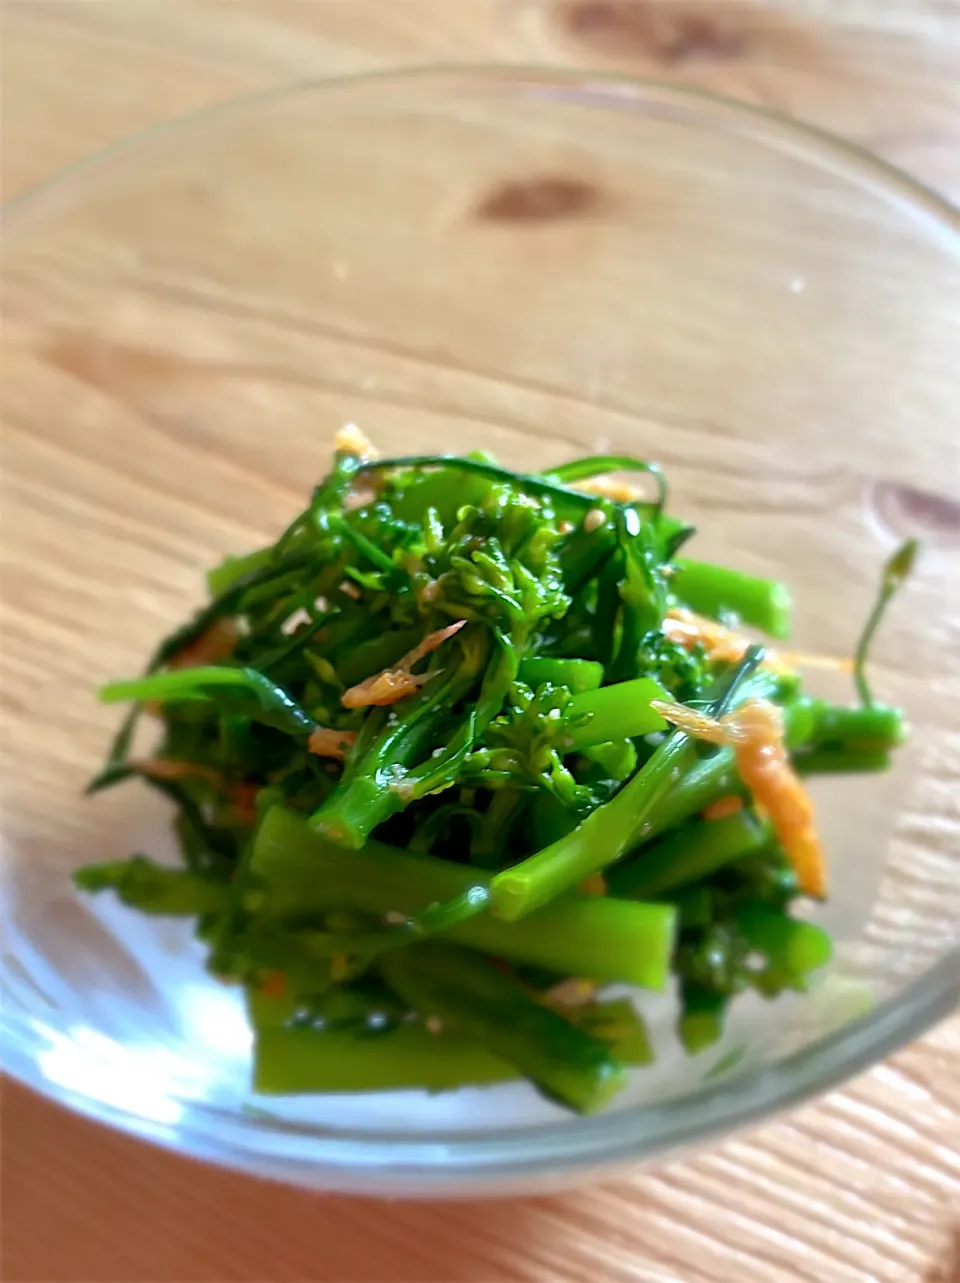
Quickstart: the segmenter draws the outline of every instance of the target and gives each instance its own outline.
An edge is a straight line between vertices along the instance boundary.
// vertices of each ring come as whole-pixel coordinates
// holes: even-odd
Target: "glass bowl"
[[[527,1190],[585,1179],[741,1126],[843,1081],[919,1034],[956,1004],[960,987],[960,360],[960,227],[956,213],[901,174],[843,143],[750,108],[674,87],[585,73],[460,67],[315,83],[216,109],[149,134],[79,167],[9,208],[5,254],[6,471],[2,1013],[4,1067],[18,1079],[85,1114],[192,1155],[319,1188],[422,1197]],[[840,944],[823,986],[805,999],[738,1006],[724,1045],[687,1061],[674,1049],[670,996],[643,997],[660,1055],[605,1115],[570,1118],[520,1085],[431,1097],[414,1093],[266,1100],[247,1089],[249,1040],[237,993],[212,981],[181,923],[137,918],[111,902],[74,896],[68,874],[78,862],[168,849],[164,815],[135,785],[88,801],[81,796],[117,720],[92,697],[100,681],[137,671],[153,640],[199,601],[206,566],[276,535],[326,467],[335,430],[355,422],[390,453],[489,448],[508,464],[535,469],[594,449],[651,455],[668,469],[674,509],[700,525],[703,555],[792,582],[798,650],[848,655],[891,547],[908,532],[925,540],[920,568],[893,610],[875,653],[874,678],[880,697],[907,707],[915,733],[894,775],[829,782],[818,793],[835,891],[821,916]],[[849,699],[849,676],[813,672],[824,693]]]

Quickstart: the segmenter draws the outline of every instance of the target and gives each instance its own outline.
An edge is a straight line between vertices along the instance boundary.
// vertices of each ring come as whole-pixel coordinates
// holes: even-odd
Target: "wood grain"
[[[664,75],[775,107],[850,137],[910,170],[948,194],[960,192],[955,157],[960,138],[960,7],[952,0],[583,0],[473,0],[445,7],[441,18],[433,0],[361,0],[133,0],[7,0],[4,24],[4,183],[8,195],[40,180],[70,162],[151,123],[247,92],[313,76],[409,62],[545,61],[569,65],[603,65],[646,75]],[[76,94],[70,84],[97,85],[97,93]]]
[[[652,1283],[951,1283],[960,1276],[960,1022],[956,1018],[840,1092],[741,1138],[619,1182],[566,1196],[474,1205],[383,1205],[304,1194],[191,1164],[91,1126],[7,1084],[2,1096],[2,1276],[14,1283],[325,1280],[329,1283],[643,1280]],[[183,113],[296,79],[403,63],[502,61],[592,65],[679,80],[770,106],[837,131],[905,167],[947,195],[960,197],[960,0],[465,0],[442,6],[428,0],[10,0],[2,13],[3,194],[8,199],[110,142]],[[111,360],[109,389],[85,336],[65,328],[36,379],[19,369],[20,402],[4,405],[6,441],[30,464],[4,483],[5,495],[31,516],[23,537],[41,548],[47,519],[71,503],[82,518],[93,554],[110,570],[90,601],[51,550],[44,583],[31,582],[10,548],[4,575],[4,630],[24,682],[71,724],[88,727],[79,689],[119,668],[126,653],[108,640],[98,649],[96,674],[78,657],[75,633],[48,606],[59,593],[70,619],[92,630],[118,579],[131,586],[140,622],[123,643],[144,645],[191,591],[202,566],[284,516],[310,461],[293,459],[281,470],[243,416],[250,402],[238,394],[228,407],[237,417],[243,452],[218,459],[163,400],[172,378],[190,380],[199,402],[225,393],[195,310],[211,302],[180,298],[154,280],[188,348],[194,323],[193,367],[171,369],[146,320],[128,311]],[[361,357],[341,336],[312,334],[301,359],[288,331],[235,316],[228,363],[236,376],[238,352],[265,389],[261,412],[283,414],[287,395],[270,397],[271,379],[300,381],[300,407],[321,418],[358,387]],[[110,452],[78,454],[68,436],[32,433],[30,424],[66,405],[72,414],[108,415],[119,441],[128,415],[155,414],[158,431],[183,437],[142,461],[143,483],[120,510],[100,503],[113,465]],[[459,371],[438,389],[430,419],[418,379],[399,351],[385,386],[364,393],[405,429],[429,439],[433,423],[456,413]],[[488,219],[576,216],[598,198],[592,189],[549,174],[533,187],[493,190],[482,208]],[[514,423],[491,393],[488,416],[463,425],[515,442],[545,420],[574,433],[576,407],[529,388],[511,402]],[[11,745],[25,745],[37,710],[5,687],[3,717]],[[41,780],[25,815],[39,843],[78,840],[39,802]],[[692,489],[709,456],[710,434],[686,433],[679,462]],[[85,760],[67,736],[52,750],[57,778],[70,787],[81,778]],[[35,361],[34,335],[15,331],[19,281],[5,289],[20,361]],[[48,662],[29,647],[41,619],[59,666],[54,689]],[[219,484],[199,486],[200,457]]]

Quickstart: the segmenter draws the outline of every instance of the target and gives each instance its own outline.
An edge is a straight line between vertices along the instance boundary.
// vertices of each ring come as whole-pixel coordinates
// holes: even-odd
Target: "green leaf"
[[[136,680],[111,683],[101,688],[100,697],[103,703],[157,701],[208,700],[214,703],[221,714],[245,716],[297,738],[308,737],[318,724],[282,689],[254,668],[235,668],[212,666],[202,666],[179,671],[152,675]]]

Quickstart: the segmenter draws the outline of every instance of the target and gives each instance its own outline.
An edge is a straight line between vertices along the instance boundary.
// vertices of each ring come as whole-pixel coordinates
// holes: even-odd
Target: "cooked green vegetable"
[[[101,699],[134,703],[91,790],[137,777],[174,803],[182,865],[166,868],[141,855],[79,868],[74,881],[86,892],[110,891],[135,910],[195,919],[214,973],[245,985],[255,1038],[254,1085],[264,1093],[449,1088],[525,1077],[551,1099],[580,1112],[601,1108],[652,1050],[633,1003],[597,1001],[597,987],[616,982],[656,990],[680,982],[679,1037],[692,1053],[721,1037],[728,1002],[749,987],[766,997],[806,987],[831,954],[829,936],[791,913],[811,863],[823,867],[802,778],[814,773],[885,769],[906,733],[901,712],[874,703],[864,677],[865,654],[885,604],[908,572],[916,549],[907,545],[887,567],[881,597],[858,648],[855,674],[864,707],[842,708],[805,695],[797,673],[732,629],[738,620],[780,639],[789,633],[789,597],[785,585],[675,555],[694,530],[667,511],[667,482],[657,465],[623,456],[584,458],[537,475],[512,472],[482,455],[363,460],[346,451],[274,545],[227,561],[208,574],[209,604],[158,646],[143,677],[106,686]],[[143,706],[156,713],[159,735],[149,757],[134,755],[134,732]],[[642,493],[602,481],[608,471],[640,473]]]

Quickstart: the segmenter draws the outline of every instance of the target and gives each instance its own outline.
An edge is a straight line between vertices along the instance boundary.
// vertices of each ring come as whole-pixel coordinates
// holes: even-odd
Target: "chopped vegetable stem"
[[[874,707],[874,702],[866,671],[868,656],[874,638],[890,602],[912,573],[919,551],[919,542],[911,537],[898,547],[884,566],[876,600],[864,626],[855,651],[854,662],[854,675],[855,683],[862,705],[866,708]]]
[[[789,590],[783,583],[763,579],[724,567],[682,559],[676,563],[675,573],[671,580],[671,589],[682,603],[697,613],[718,619],[729,615],[780,640],[789,638],[791,623],[791,602]]]
[[[668,725],[665,719],[651,707],[651,701],[663,699],[666,693],[661,685],[653,678],[639,678],[632,681],[621,682],[577,695],[568,706],[567,715],[571,720],[584,717],[588,720],[570,730],[566,746],[572,751],[578,751],[596,744],[606,743],[619,738],[631,738],[666,730]]]
[[[429,943],[389,955],[381,964],[389,983],[416,1010],[464,1032],[533,1081],[550,1096],[586,1114],[602,1107],[624,1085],[626,1072],[609,1047],[528,994],[523,987],[482,958],[452,945]]]

